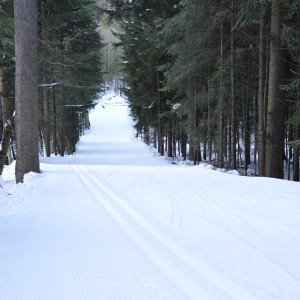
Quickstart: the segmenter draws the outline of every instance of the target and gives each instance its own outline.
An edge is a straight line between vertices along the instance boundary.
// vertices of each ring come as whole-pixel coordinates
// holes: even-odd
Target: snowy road
[[[27,174],[23,185],[13,185],[13,168],[6,168],[4,175],[4,189],[0,199],[0,300],[153,300],[291,300],[300,299],[300,187],[298,183],[262,178],[247,178],[214,171],[204,166],[200,167],[173,166],[163,159],[155,157],[144,144],[135,140],[128,116],[127,108],[122,98],[107,95],[91,114],[92,129],[81,139],[76,155],[64,158],[56,157],[42,159],[42,174]]]

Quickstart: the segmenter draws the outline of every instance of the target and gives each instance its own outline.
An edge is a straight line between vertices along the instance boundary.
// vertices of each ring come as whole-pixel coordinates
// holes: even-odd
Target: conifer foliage
[[[158,1],[126,0],[111,1],[112,8],[107,12],[120,22],[122,30],[120,38],[124,51],[125,90],[136,125],[137,132],[148,142],[153,143],[161,155],[166,151],[168,157],[188,159],[195,164],[202,160],[209,161],[217,167],[236,169],[245,174],[283,178],[286,172],[289,179],[292,174],[294,180],[299,180],[299,36],[299,0],[256,1],[238,0],[208,1],[204,0],[162,0]]]
[[[99,10],[94,0],[74,0],[70,1],[50,0],[34,0],[30,1],[35,8],[31,20],[32,26],[36,24],[36,37],[30,39],[30,26],[25,27],[28,22],[22,19],[22,12],[26,12],[22,6],[27,1],[0,1],[0,55],[0,89],[2,108],[2,116],[3,131],[1,139],[0,168],[1,174],[7,155],[21,159],[25,151],[34,145],[30,141],[31,133],[36,132],[37,151],[30,151],[32,156],[58,154],[72,154],[75,150],[75,146],[80,136],[89,125],[88,114],[89,109],[95,105],[94,101],[96,97],[102,90],[103,80],[101,56],[102,43],[98,26]],[[29,89],[23,78],[17,77],[16,83],[25,90],[17,89],[17,96],[23,98],[28,91],[28,98],[35,99],[37,111],[33,111],[33,105],[27,105],[30,111],[26,113],[19,111],[17,98],[15,103],[15,68],[19,69],[15,64],[15,55],[19,65],[21,61],[28,62],[26,57],[19,59],[16,54],[21,53],[26,41],[30,41],[34,51],[36,62],[36,76],[31,76],[32,79],[37,78],[33,89]],[[30,136],[20,133],[24,128],[22,118],[30,122],[37,117],[37,130],[29,129],[28,133]],[[14,47],[14,24],[17,32],[18,27],[23,30],[21,35],[16,35],[16,47]],[[14,129],[12,116],[16,107],[17,113],[16,132]],[[33,164],[27,158],[28,168],[38,172],[39,166],[33,168]],[[25,138],[25,145],[14,139],[17,135]],[[33,66],[30,59],[28,67]],[[17,181],[22,181],[22,174]],[[23,73],[28,70],[26,66]],[[32,93],[34,88],[36,96]],[[30,4],[24,8],[30,8]]]
[[[8,1],[1,3],[0,8],[0,78],[0,90],[2,114],[0,116],[1,119],[0,126],[2,134],[0,152],[0,175],[2,174],[3,168],[8,154],[9,154],[8,158],[11,158],[9,149],[11,137],[12,136],[13,124],[11,109],[12,104],[10,100],[14,97],[14,65],[13,60],[14,56],[14,50],[13,35],[14,31],[13,8],[12,1]]]
[[[88,109],[94,106],[93,101],[101,90],[102,78],[101,55],[101,41],[98,29],[95,2],[91,0],[55,1],[41,0],[39,9],[40,19],[40,83],[39,87],[41,119],[40,121],[43,140],[42,150],[49,156],[51,152],[58,153],[63,156],[66,150],[69,155],[75,152],[75,146],[84,129],[88,123]]]
[[[173,125],[173,115],[170,111],[170,105],[173,94],[167,91],[162,90],[165,79],[163,72],[159,69],[160,65],[167,63],[170,59],[169,55],[158,45],[156,40],[160,27],[156,20],[159,18],[164,19],[172,16],[177,10],[177,1],[161,1],[157,0],[151,1],[139,0],[137,1],[111,1],[113,9],[108,12],[118,20],[120,25],[122,34],[119,35],[124,54],[123,68],[126,84],[123,91],[128,98],[132,116],[136,122],[136,128],[138,133],[143,135],[147,143],[153,142],[157,145],[160,155],[164,154],[164,142],[165,130],[170,132]],[[168,146],[170,156],[172,156],[172,144]]]

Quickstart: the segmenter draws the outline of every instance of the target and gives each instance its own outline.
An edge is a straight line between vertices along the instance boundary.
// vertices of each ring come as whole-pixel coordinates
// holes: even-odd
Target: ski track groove
[[[82,202],[72,202],[74,190],[62,202],[57,195],[61,192],[49,193],[37,206],[32,216],[31,222],[25,222],[15,235],[14,242],[9,245],[4,256],[0,256],[0,260],[5,260],[4,267],[0,271],[0,300],[68,300],[75,299],[96,300],[145,299],[145,287],[136,282],[141,282],[131,265],[132,261],[123,259],[120,255],[120,251],[115,250],[117,241],[103,227],[102,222],[114,223],[106,216],[104,221],[97,213],[93,213],[94,206],[88,203],[94,199],[86,197],[86,190],[82,191],[78,190],[82,195]],[[72,174],[73,178],[69,182],[79,183],[77,174]],[[76,236],[70,235],[74,230],[78,230]],[[69,285],[63,286],[66,278]],[[44,282],[44,278],[49,278],[48,282]],[[73,188],[65,185],[65,189]],[[150,296],[147,300],[154,299]],[[109,230],[113,230],[108,226]]]
[[[107,299],[111,300],[116,299],[145,299],[145,289],[147,289],[147,294],[150,290],[150,293],[146,299],[165,299],[160,296],[152,296],[155,292],[149,287],[145,287],[134,267],[132,264],[132,260],[127,258],[126,255],[121,257],[122,262],[121,265],[119,260],[115,261],[114,256],[109,258],[109,272],[107,280],[109,280],[107,284],[103,284],[101,290],[102,299]],[[122,252],[124,245],[124,243],[118,241],[118,237],[114,236],[115,231],[113,231],[112,234],[107,234],[107,239],[111,239],[114,243],[114,248],[121,249]],[[94,202],[99,206],[99,202],[95,200],[94,194],[89,190],[85,184],[80,179],[80,183],[84,188],[85,194],[90,194]],[[116,226],[108,214],[109,222],[111,222]],[[98,297],[96,293],[94,299],[99,299],[99,290],[98,293]],[[109,252],[112,247],[108,245],[106,247]],[[156,278],[160,288],[164,289],[160,284]],[[96,219],[100,216],[97,215],[93,215]],[[118,226],[116,230],[120,230],[122,232]],[[95,257],[100,256],[95,253]],[[85,205],[89,203],[85,201]],[[94,204],[91,208],[95,208]],[[79,178],[78,173],[76,176]],[[106,241],[104,238],[104,244]],[[96,274],[93,271],[92,274]],[[177,299],[176,297],[171,299]]]
[[[101,269],[105,269],[103,263],[95,251],[92,245],[89,244],[85,245],[90,255],[92,250],[93,261],[86,263],[88,258],[84,258],[76,256],[76,247],[79,247],[83,245],[77,245],[67,239],[65,245],[64,251],[71,254],[68,257],[67,265],[76,266],[74,269],[83,271],[84,276],[80,276],[82,272],[72,272],[72,282],[76,283],[75,285],[77,288],[76,294],[79,295],[79,299],[98,299],[100,294],[97,294],[97,289],[99,293],[99,291],[93,282],[94,278],[90,278],[89,274],[96,274],[100,271],[95,267],[93,270],[93,266],[97,266]],[[102,289],[106,291],[105,295],[109,297],[109,299],[119,299],[120,292],[117,291],[115,286],[111,285],[113,283],[107,282],[107,278],[104,275],[99,281],[99,285]],[[84,241],[95,240],[95,236],[90,236],[89,229],[86,224],[80,224],[84,228],[78,233],[80,234],[78,238],[80,241]],[[109,267],[109,274],[120,274],[124,270],[119,266],[117,262],[111,261]],[[137,299],[142,297],[142,291],[136,290],[130,290],[125,293],[125,288],[123,293],[130,299]],[[97,222],[95,213],[92,218],[92,223]],[[130,287],[130,283],[125,281],[126,287]],[[73,245],[73,248],[68,248],[68,245]],[[124,279],[128,278],[123,272]],[[106,235],[105,242],[107,242],[107,237]],[[69,232],[68,228],[66,232]],[[97,244],[95,241],[95,247]],[[124,268],[127,270],[130,268]],[[101,268],[101,264],[103,267]]]
[[[200,185],[195,181],[195,187],[182,194],[179,186],[191,187],[190,177],[181,176],[181,171],[169,179],[164,172],[156,172],[152,167],[165,164],[157,160],[147,161],[145,155],[135,152],[125,137],[128,133],[124,131],[123,116],[118,113],[116,117],[105,114],[91,116],[91,120],[104,118],[105,126],[93,127],[91,131],[97,132],[97,139],[88,137],[82,145],[81,154],[64,158],[64,164],[70,167],[60,169],[61,159],[56,159],[55,174],[41,189],[26,189],[24,198],[36,201],[23,217],[8,216],[8,221],[17,220],[12,224],[3,222],[4,230],[0,232],[0,263],[0,300],[206,300],[230,300],[299,299],[298,276],[293,267],[292,256],[288,261],[289,247],[294,251],[298,223],[294,216],[299,215],[300,209],[286,201],[272,202],[272,195],[276,196],[276,185],[264,196],[263,188],[248,195],[240,192],[249,189],[244,181],[237,186],[223,177],[219,178],[225,196],[230,195],[228,202],[205,181]],[[151,167],[140,173],[135,171],[131,179],[127,177],[125,166]],[[111,103],[112,98],[103,102],[103,108],[95,109],[95,113],[111,106],[127,106],[123,101]],[[110,121],[120,124],[119,137],[112,138]],[[252,261],[259,259],[265,263],[263,275],[258,277],[260,264]],[[224,248],[234,240],[235,252]],[[208,227],[208,231],[198,232],[197,224]],[[289,243],[276,248],[280,238]],[[133,129],[129,126],[132,140],[136,140]],[[239,267],[252,269],[248,272],[240,271]],[[247,253],[245,257],[239,257],[238,251]],[[211,234],[210,240],[198,238]],[[96,140],[99,147],[96,152],[93,144]],[[156,185],[157,176],[164,185]],[[146,199],[150,202],[144,202],[142,196],[147,193]],[[223,257],[218,255],[223,251],[227,251]],[[48,176],[53,170],[47,167]],[[253,196],[263,201],[254,201]],[[289,217],[295,221],[290,225]],[[181,194],[185,197],[183,206]],[[198,218],[202,219],[199,223],[194,221]],[[288,194],[282,198],[288,200]],[[281,219],[277,223],[277,214]],[[291,289],[296,289],[292,296]],[[267,281],[269,273],[271,281]],[[272,206],[271,213],[267,210]],[[217,240],[220,235],[221,243]]]
[[[124,201],[98,179],[88,171],[88,167],[79,165],[73,167],[88,188],[94,195],[105,209],[122,229],[128,237],[132,239],[133,241],[157,267],[161,269],[162,273],[172,282],[191,300],[199,300],[199,295],[201,295],[201,299],[206,300],[226,299],[239,300],[256,300],[260,299],[251,294],[251,293],[201,261],[172,240],[165,236],[160,232],[133,209],[126,205]],[[213,289],[218,290],[213,294],[223,297],[214,296],[196,282],[194,277],[195,273],[206,281],[208,290]],[[185,273],[179,268],[183,268],[189,271]],[[95,184],[97,188],[89,182],[89,180]],[[155,244],[162,249],[155,248]],[[168,270],[173,270],[172,275]],[[172,262],[171,257],[176,263]],[[138,232],[139,229],[143,233]]]

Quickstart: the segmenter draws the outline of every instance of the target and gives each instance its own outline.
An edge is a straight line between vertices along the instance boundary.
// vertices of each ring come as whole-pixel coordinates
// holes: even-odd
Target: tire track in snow
[[[72,166],[87,187],[125,233],[161,271],[172,283],[176,285],[187,298],[191,300],[197,300],[201,299],[210,300],[224,299],[241,300],[260,300],[247,290],[230,280],[198,258],[187,251],[182,247],[166,236],[130,207],[110,189],[108,188],[93,175],[89,174],[87,167],[81,166]],[[204,281],[205,288],[202,287],[197,280]],[[212,294],[208,290],[213,290]]]

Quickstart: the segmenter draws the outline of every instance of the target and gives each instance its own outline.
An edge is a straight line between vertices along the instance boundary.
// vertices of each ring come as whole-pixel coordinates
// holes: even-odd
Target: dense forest
[[[24,174],[30,171],[39,171],[38,155],[50,156],[52,154],[58,155],[71,154],[75,151],[75,146],[84,129],[89,127],[88,112],[95,104],[96,97],[103,88],[103,76],[101,56],[102,43],[99,30],[99,9],[94,0],[76,0],[68,1],[54,0],[6,1],[0,0],[0,82],[2,131],[0,158],[1,174],[8,155],[8,160],[13,160],[17,155],[16,176],[17,182],[22,182]]]
[[[186,160],[195,165],[204,160],[221,169],[237,169],[241,174],[264,176],[299,181],[300,111],[299,91],[300,87],[300,0],[221,0],[217,1],[193,0],[109,0],[105,1],[85,0],[62,1],[58,0],[30,0],[26,5],[20,0],[0,0],[0,67],[1,127],[0,174],[5,164],[17,156],[24,164],[16,164],[16,181],[22,183],[23,175],[30,170],[39,171],[38,156],[73,154],[77,142],[84,129],[89,127],[88,112],[95,104],[95,98],[104,88],[104,78],[122,79],[122,92],[126,95],[137,133],[145,142],[157,148],[159,154],[169,158]],[[104,44],[100,36],[99,21],[104,14],[105,24],[114,24],[114,47],[122,50],[121,74],[114,74],[121,69],[115,64],[117,59],[109,50],[103,51]],[[112,74],[107,73],[108,68],[114,68]]]
[[[138,134],[142,136],[146,143],[153,144],[161,155],[166,155],[171,158],[181,157],[197,164],[202,160],[210,162],[219,168],[237,169],[244,174],[281,178],[286,174],[288,179],[299,181],[300,109],[299,95],[300,81],[300,0],[276,0],[272,1],[256,0],[222,0],[216,1],[194,0],[136,0],[132,1],[110,0],[111,8],[106,10],[112,19],[116,20],[120,23],[119,46],[123,47],[124,92],[127,97]]]

